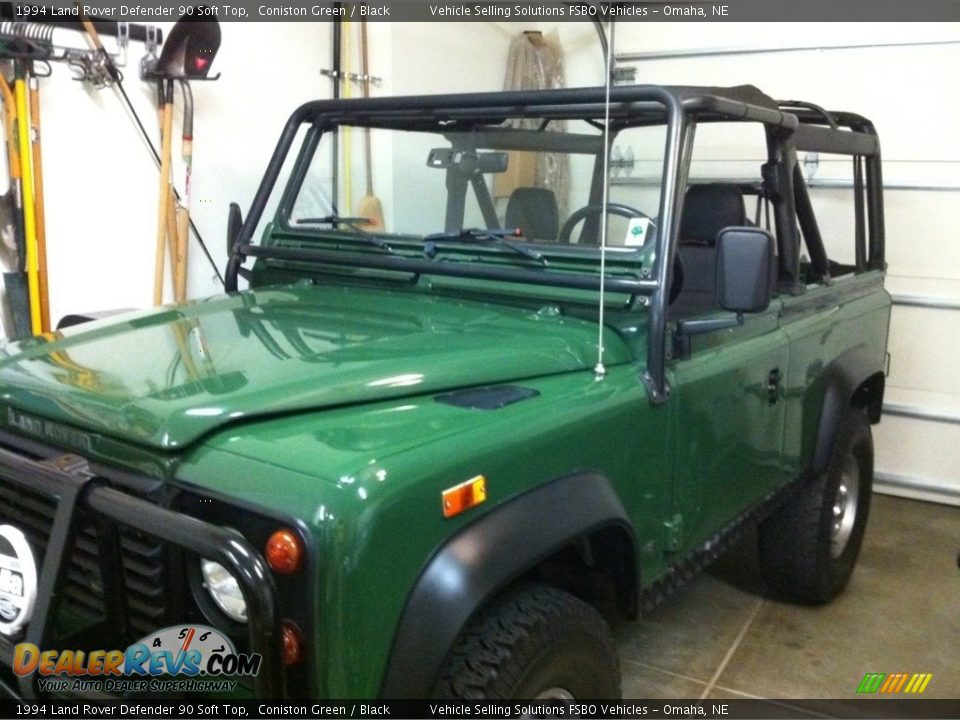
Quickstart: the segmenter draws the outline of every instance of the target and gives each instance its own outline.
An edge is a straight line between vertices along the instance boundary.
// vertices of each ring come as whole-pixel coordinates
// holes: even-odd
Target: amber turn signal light
[[[480,504],[486,500],[486,480],[484,476],[478,475],[473,478],[448,489],[442,492],[442,505],[444,517],[450,518]]]
[[[288,666],[298,664],[303,660],[305,651],[303,637],[298,627],[291,620],[284,620],[282,626],[283,663]]]
[[[298,535],[289,529],[282,529],[273,533],[268,540],[266,546],[266,560],[271,569],[280,574],[290,574],[295,572],[301,567],[304,553],[303,545]]]

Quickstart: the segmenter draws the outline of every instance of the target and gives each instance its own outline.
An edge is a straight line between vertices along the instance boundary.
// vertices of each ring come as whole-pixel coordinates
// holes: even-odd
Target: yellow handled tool
[[[45,207],[43,187],[43,174],[41,142],[40,104],[39,81],[35,75],[30,76],[28,86],[32,140],[33,184],[34,192],[35,226],[37,253],[39,297],[41,331],[46,333],[51,330],[50,319],[45,224]]]
[[[38,250],[37,244],[32,153],[30,136],[29,105],[27,86],[26,70],[20,61],[16,61],[15,94],[18,120],[17,125],[21,162],[23,206],[26,246],[26,268],[30,309],[30,322],[32,334],[37,335],[42,332],[39,279]]]
[[[0,92],[3,96],[8,163],[11,191],[14,196],[15,206],[14,229],[17,257],[16,267],[3,274],[4,287],[12,321],[11,327],[7,329],[11,337],[25,337],[31,334],[29,295],[25,269],[25,246],[22,204],[22,179],[18,145],[16,100],[5,76],[0,72]]]

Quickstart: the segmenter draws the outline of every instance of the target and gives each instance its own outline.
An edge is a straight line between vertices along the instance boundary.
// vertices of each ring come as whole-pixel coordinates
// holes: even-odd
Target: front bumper
[[[220,563],[236,577],[247,605],[250,651],[262,655],[260,671],[254,680],[254,693],[261,698],[283,698],[285,694],[278,605],[275,588],[265,561],[246,540],[223,528],[166,508],[107,485],[107,481],[91,471],[86,461],[78,455],[64,455],[44,460],[34,460],[0,447],[0,482],[18,490],[41,495],[54,504],[55,510],[42,562],[38,568],[37,594],[32,614],[26,626],[13,636],[0,636],[0,662],[6,669],[13,666],[15,645],[20,642],[32,643],[41,648],[47,647],[52,635],[51,620],[58,601],[58,590],[65,581],[72,546],[78,529],[78,512],[92,516],[112,531],[101,534],[99,558],[103,580],[110,602],[105,604],[105,627],[126,627],[125,584],[117,561],[120,553],[119,526],[127,526],[175,547],[185,554],[203,557]],[[0,694],[22,699],[33,699],[38,696],[35,673],[9,681],[0,679]]]

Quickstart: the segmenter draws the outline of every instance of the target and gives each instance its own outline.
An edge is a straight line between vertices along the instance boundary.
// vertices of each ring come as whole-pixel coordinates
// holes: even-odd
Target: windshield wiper
[[[541,253],[535,250],[515,244],[505,239],[507,237],[523,237],[518,229],[495,229],[469,228],[459,231],[429,234],[423,237],[424,252],[427,257],[432,259],[438,254],[439,250],[436,244],[444,242],[453,242],[494,245],[507,248],[516,253],[540,263],[546,267],[547,262]]]
[[[366,217],[343,217],[336,215],[327,215],[322,217],[302,218],[297,220],[297,224],[327,224],[331,225],[344,224],[351,227],[362,224],[370,224],[370,219]]]
[[[359,225],[366,224],[370,224],[370,219],[366,217],[343,217],[336,215],[327,215],[322,217],[304,218],[296,220],[297,224],[324,225],[330,225],[336,228],[337,225],[344,225],[356,233],[358,237],[375,246],[388,252],[393,252],[385,240],[378,236],[362,229]]]

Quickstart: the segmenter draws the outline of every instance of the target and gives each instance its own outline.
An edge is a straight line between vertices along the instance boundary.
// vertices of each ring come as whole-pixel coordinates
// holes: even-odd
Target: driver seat
[[[678,250],[683,270],[683,285],[678,296],[669,309],[672,317],[687,317],[704,313],[715,308],[716,294],[716,239],[719,231],[727,227],[747,225],[747,221],[743,193],[737,185],[721,183],[691,185],[687,190],[681,219]]]
[[[554,192],[548,188],[526,187],[517,187],[511,194],[507,203],[504,222],[506,228],[519,228],[526,239],[537,240],[556,241],[559,230],[559,213],[557,201]]]

